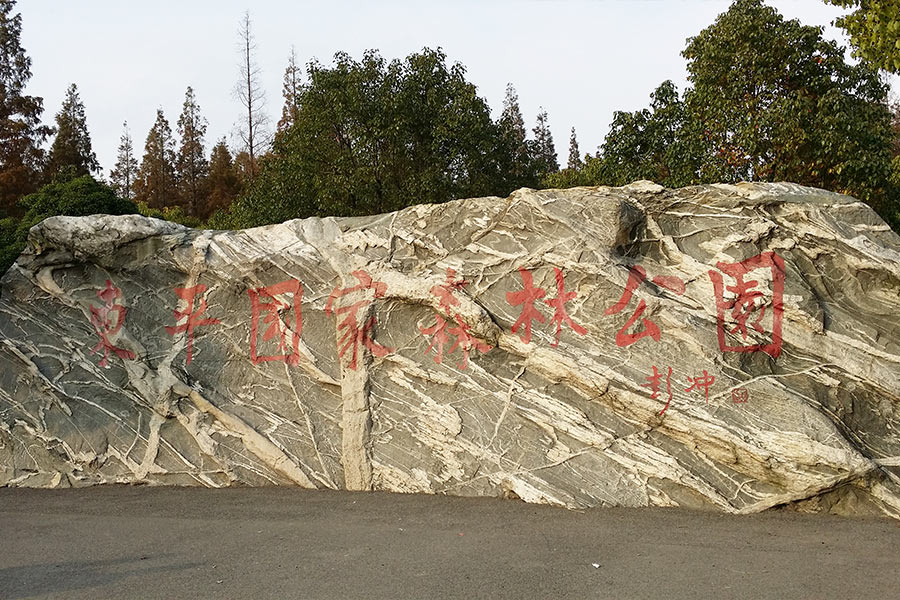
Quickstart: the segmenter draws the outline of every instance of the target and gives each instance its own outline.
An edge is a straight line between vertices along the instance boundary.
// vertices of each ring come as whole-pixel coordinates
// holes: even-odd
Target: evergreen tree
[[[119,198],[131,201],[134,197],[134,188],[138,171],[138,163],[134,153],[133,142],[126,120],[123,124],[123,132],[117,154],[117,161],[110,174],[110,183]]]
[[[297,63],[295,48],[292,46],[284,76],[283,89],[284,104],[281,118],[277,125],[278,135],[289,129],[297,120],[299,112],[299,108],[300,96],[302,88],[302,69]]]
[[[209,165],[205,155],[204,138],[207,127],[206,119],[200,115],[200,109],[190,85],[186,91],[182,113],[177,124],[180,141],[175,163],[179,195],[188,215],[197,216],[203,211],[206,200]]]
[[[524,121],[519,105],[517,93],[512,83],[508,83],[503,104],[503,110],[498,122],[499,132],[502,148],[501,159],[505,162],[501,166],[508,191],[521,187],[534,187],[537,183],[537,176],[533,169]]]
[[[38,188],[46,156],[41,146],[53,129],[41,124],[42,98],[23,94],[31,73],[31,61],[20,44],[21,14],[11,15],[15,0],[0,0],[0,211],[12,211],[18,199]]]
[[[532,143],[532,159],[536,172],[541,176],[557,172],[559,168],[557,156],[551,132],[549,128],[547,111],[541,107],[537,116],[536,125],[533,131],[535,137]]]
[[[206,217],[218,210],[228,209],[239,194],[242,186],[231,154],[223,138],[213,147],[209,165],[208,186],[209,192],[206,206],[204,212],[201,216]]]
[[[61,109],[55,116],[57,133],[50,150],[50,154],[47,170],[47,176],[52,177],[64,170],[69,171],[76,176],[80,176],[98,172],[100,167],[92,147],[90,136],[87,126],[84,105],[79,96],[76,84],[72,83],[67,90]]]
[[[572,127],[570,137],[569,152],[567,168],[573,170],[577,170],[581,168],[583,164],[580,154],[579,147],[577,140],[575,127]]]
[[[148,134],[145,145],[145,151],[135,183],[135,202],[143,203],[152,208],[160,208],[178,203],[176,180],[174,164],[175,157],[174,142],[170,126],[161,109],[157,109],[157,119]]]
[[[526,131],[523,117],[519,105],[517,93],[512,83],[508,83],[506,89],[503,105],[503,110],[499,122],[502,135],[508,136],[512,140],[519,146],[523,153],[527,153],[526,142]]]

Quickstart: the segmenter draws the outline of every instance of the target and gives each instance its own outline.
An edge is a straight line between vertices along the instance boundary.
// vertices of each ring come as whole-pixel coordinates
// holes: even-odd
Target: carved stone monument
[[[199,231],[140,216],[51,217],[31,230],[28,249],[3,278],[0,299],[0,485],[58,487],[117,482],[207,486],[287,484],[321,488],[514,497],[563,506],[679,506],[745,513],[786,505],[846,514],[900,514],[900,239],[868,207],[852,198],[792,184],[714,185],[668,190],[647,181],[623,187],[517,191],[508,198],[467,199],[364,218],[313,218],[243,231]]]

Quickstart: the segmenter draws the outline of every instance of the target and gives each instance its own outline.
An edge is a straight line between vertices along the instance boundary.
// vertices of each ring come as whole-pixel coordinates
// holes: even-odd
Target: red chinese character
[[[447,323],[441,315],[436,315],[436,324],[429,328],[425,328],[419,327],[420,332],[424,335],[428,336],[432,336],[432,340],[425,352],[426,356],[434,348],[436,352],[434,362],[438,364],[442,363],[444,352],[444,345],[449,343],[450,338],[447,332]]]
[[[432,340],[425,352],[426,356],[433,348],[435,352],[434,363],[442,364],[444,353],[444,346],[449,343],[452,335],[457,338],[448,352],[452,353],[456,348],[460,348],[463,353],[463,360],[459,367],[463,370],[467,368],[470,350],[474,348],[484,353],[490,350],[490,346],[478,340],[468,333],[470,326],[462,320],[461,316],[452,317],[451,312],[451,307],[460,305],[459,300],[452,295],[452,291],[461,289],[469,283],[464,280],[457,280],[455,270],[447,268],[447,281],[440,285],[436,285],[431,288],[431,293],[439,299],[439,305],[443,314],[436,314],[436,323],[430,328],[418,328],[423,335],[432,336]],[[456,327],[448,327],[447,319],[458,322]]]
[[[463,353],[463,361],[458,365],[461,370],[465,370],[468,364],[470,351],[473,347],[482,353],[488,352],[492,347],[468,333],[470,326],[462,320],[460,316],[456,315],[457,326],[449,328],[449,334],[456,337],[455,342],[448,352],[452,353],[458,346]]]
[[[559,339],[562,327],[564,323],[569,325],[573,331],[580,335],[586,335],[587,329],[573,321],[571,317],[566,311],[565,304],[576,297],[576,292],[566,292],[562,271],[558,268],[554,268],[557,285],[557,297],[545,301],[550,307],[555,308],[555,312],[551,320],[551,324],[556,323],[555,341],[551,343],[551,347],[557,347],[559,343]]]
[[[709,399],[708,394],[709,387],[715,382],[715,377],[708,375],[707,371],[703,369],[702,376],[694,378],[688,377],[688,381],[692,384],[684,391],[689,392],[695,389],[703,388],[707,404]]]
[[[648,383],[640,385],[643,387],[649,387],[651,390],[651,399],[659,399],[659,390],[661,374],[657,370],[657,366],[652,366],[653,372],[651,376],[646,377]],[[660,416],[666,411],[669,406],[672,399],[671,384],[672,367],[667,367],[666,383],[668,398],[665,405],[658,414]]]
[[[515,334],[524,323],[525,330],[521,338],[526,344],[530,343],[532,330],[532,320],[536,320],[540,323],[544,323],[546,319],[534,306],[534,302],[544,297],[547,292],[542,288],[533,286],[533,279],[532,272],[520,267],[519,272],[523,282],[524,290],[517,292],[506,292],[507,302],[512,306],[523,305],[522,312],[510,330]]]
[[[301,302],[303,290],[301,283],[294,278],[271,286],[248,290],[252,308],[251,335],[250,339],[251,359],[254,365],[261,362],[281,360],[291,365],[298,365],[300,357],[299,344],[302,331],[302,321]],[[262,323],[266,328],[262,338],[263,343],[277,337],[279,354],[259,356],[257,351],[259,319],[263,311],[267,311]],[[282,321],[281,311],[290,312],[292,309],[294,316],[293,323]],[[290,303],[278,297],[286,294],[293,295]],[[287,333],[291,332],[291,343],[288,347]]]
[[[717,311],[717,334],[721,351],[746,352],[763,351],[775,359],[780,355],[782,347],[783,296],[785,275],[785,268],[783,259],[773,252],[766,252],[738,263],[717,262],[717,268],[735,280],[735,285],[725,286],[722,275],[713,269],[708,272],[713,284]],[[739,334],[742,340],[747,340],[749,333],[748,325],[759,334],[766,335],[762,322],[766,315],[766,307],[771,305],[772,325],[769,343],[730,345],[726,339],[727,334]],[[745,281],[744,277],[755,269],[770,269],[772,284],[772,300],[767,304],[764,293],[754,288],[759,284],[758,280]],[[729,330],[726,326],[726,312],[734,324]],[[725,299],[725,290],[735,294],[735,299]]]
[[[206,292],[207,286],[202,284],[187,288],[174,287],[175,294],[187,305],[185,310],[173,310],[177,322],[185,318],[185,323],[172,327],[167,325],[165,329],[169,335],[186,332],[188,337],[187,345],[186,365],[190,364],[192,360],[193,339],[195,327],[221,323],[218,319],[210,318],[200,318],[206,311],[208,307],[205,298],[200,297],[197,310],[193,311],[194,304],[196,297]]]
[[[454,269],[448,268],[446,273],[447,277],[446,281],[442,284],[433,286],[430,291],[432,295],[436,296],[439,300],[439,304],[444,313],[448,314],[451,307],[460,305],[459,300],[452,295],[453,292],[462,289],[468,285],[469,281],[460,279],[456,279],[456,273]]]
[[[135,354],[128,350],[116,347],[109,338],[117,333],[124,324],[127,310],[125,306],[115,303],[118,299],[122,297],[122,293],[120,289],[112,285],[111,280],[106,280],[106,288],[97,292],[98,298],[104,302],[103,306],[90,305],[91,314],[90,321],[101,340],[91,351],[91,355],[103,349],[103,356],[97,365],[104,368],[108,367],[108,357],[111,352],[125,361],[135,359]]]
[[[626,347],[645,337],[649,337],[658,342],[661,336],[659,328],[654,322],[644,318],[642,322],[644,327],[641,331],[631,334],[626,333],[640,318],[647,306],[645,300],[640,300],[634,312],[621,329],[617,332],[615,337],[616,345],[620,347]],[[638,265],[630,268],[629,276],[625,289],[619,301],[605,311],[606,315],[618,314],[628,306],[634,292],[642,282],[646,281],[647,275],[645,269]],[[685,284],[681,279],[669,276],[657,276],[652,279],[653,283],[678,295],[684,294]]]
[[[747,403],[749,399],[749,391],[744,388],[738,388],[732,390],[731,394],[733,403],[737,404],[740,403]]]
[[[360,345],[370,350],[376,357],[383,357],[390,353],[392,349],[381,345],[372,340],[369,334],[376,322],[375,316],[368,318],[363,326],[359,326],[357,314],[363,307],[368,308],[374,299],[383,298],[387,288],[385,283],[375,281],[364,271],[358,270],[351,273],[360,282],[355,286],[342,289],[336,287],[327,301],[325,311],[327,315],[332,316],[345,315],[338,325],[339,329],[346,330],[338,341],[338,357],[343,358],[346,352],[352,348],[352,357],[348,365],[349,369],[356,370]],[[373,290],[373,298],[369,299],[365,297],[347,306],[334,308],[334,302],[338,299],[347,295],[363,293],[369,290]]]

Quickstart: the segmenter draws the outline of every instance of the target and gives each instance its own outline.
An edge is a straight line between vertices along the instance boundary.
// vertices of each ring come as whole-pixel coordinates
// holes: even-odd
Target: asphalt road
[[[0,599],[49,598],[83,599],[131,598],[409,598],[413,599],[474,598],[640,598],[791,599],[900,598],[900,523],[891,520],[851,519],[781,512],[741,517],[667,509],[601,509],[578,512],[505,500],[309,491],[281,488],[223,490],[134,487],[103,487],[75,490],[0,490]]]

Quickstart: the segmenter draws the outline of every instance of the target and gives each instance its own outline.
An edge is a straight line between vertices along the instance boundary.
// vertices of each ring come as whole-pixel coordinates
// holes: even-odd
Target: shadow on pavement
[[[0,568],[0,599],[5,600],[19,600],[93,588],[99,588],[120,582],[132,576],[144,576],[184,570],[198,567],[201,563],[190,563],[178,562],[170,555],[158,555],[154,556],[139,556],[109,560],[82,560],[59,563],[40,563],[16,567]]]

